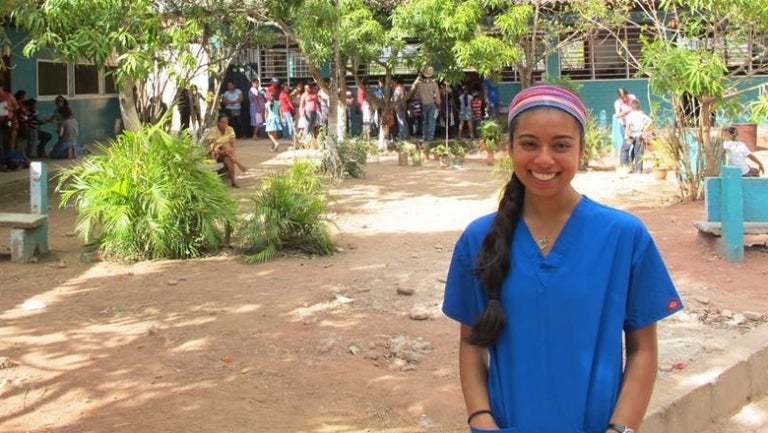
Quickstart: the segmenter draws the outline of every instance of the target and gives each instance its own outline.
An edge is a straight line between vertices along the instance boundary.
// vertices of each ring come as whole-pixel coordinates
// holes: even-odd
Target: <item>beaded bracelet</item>
[[[472,419],[477,416],[483,414],[488,414],[492,415],[492,414],[491,410],[486,409],[482,409],[474,412],[470,414],[467,420],[467,424],[470,424]]]

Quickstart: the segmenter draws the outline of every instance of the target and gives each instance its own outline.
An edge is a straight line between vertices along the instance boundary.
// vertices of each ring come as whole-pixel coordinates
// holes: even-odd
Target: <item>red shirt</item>
[[[359,108],[362,108],[363,103],[365,102],[366,98],[367,89],[365,87],[361,86],[357,88],[357,103]]]
[[[279,96],[280,112],[283,113],[293,113],[293,106],[290,97],[288,93],[284,91],[282,91]]]

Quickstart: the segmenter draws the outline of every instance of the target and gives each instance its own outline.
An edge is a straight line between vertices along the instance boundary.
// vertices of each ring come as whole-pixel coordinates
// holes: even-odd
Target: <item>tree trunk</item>
[[[520,75],[520,79],[521,85],[523,89],[530,87],[532,85],[533,77],[533,68],[529,66],[524,66],[520,68],[519,67],[518,71]]]
[[[383,114],[379,120],[378,141],[378,149],[383,152],[388,151],[388,141],[387,137],[389,136],[389,126],[384,119]]]
[[[122,121],[124,130],[137,131],[142,127],[136,107],[136,103],[134,95],[134,81],[126,77],[121,80],[121,85],[119,91],[119,102]]]

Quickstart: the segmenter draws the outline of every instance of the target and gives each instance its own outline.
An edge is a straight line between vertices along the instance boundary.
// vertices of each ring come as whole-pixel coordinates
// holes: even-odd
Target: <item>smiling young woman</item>
[[[584,133],[587,117],[583,102],[569,90],[541,84],[524,90],[514,98],[509,108],[510,148],[515,170],[504,191],[498,211],[473,221],[457,241],[447,278],[443,308],[444,313],[460,323],[459,364],[461,382],[471,430],[527,433],[560,432],[602,433],[617,430],[629,432],[638,427],[648,406],[657,368],[656,322],[683,307],[662,259],[648,231],[636,217],[585,198],[571,184],[584,151]]]

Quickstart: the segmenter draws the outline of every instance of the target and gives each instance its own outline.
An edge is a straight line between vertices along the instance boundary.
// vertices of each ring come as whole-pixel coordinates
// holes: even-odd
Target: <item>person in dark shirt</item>
[[[52,137],[51,134],[39,128],[41,121],[37,109],[38,103],[35,98],[31,98],[25,101],[27,108],[28,141],[27,146],[27,156],[30,158],[36,158],[40,155],[44,155],[44,151],[45,147]]]

